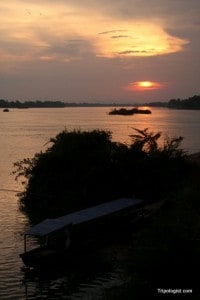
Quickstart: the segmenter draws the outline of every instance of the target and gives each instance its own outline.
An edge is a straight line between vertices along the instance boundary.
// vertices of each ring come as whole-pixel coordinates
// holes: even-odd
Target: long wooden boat
[[[143,201],[135,198],[121,198],[119,199],[107,202],[72,213],[55,219],[47,219],[27,230],[23,233],[24,237],[24,252],[20,256],[24,263],[28,267],[38,267],[52,263],[65,260],[70,259],[70,254],[74,251],[80,250],[82,246],[86,241],[88,236],[92,237],[94,244],[94,238],[98,239],[98,235],[100,231],[103,235],[111,229],[116,231],[117,230],[136,215],[141,214]],[[43,245],[31,250],[27,250],[27,236],[33,236],[43,240]]]

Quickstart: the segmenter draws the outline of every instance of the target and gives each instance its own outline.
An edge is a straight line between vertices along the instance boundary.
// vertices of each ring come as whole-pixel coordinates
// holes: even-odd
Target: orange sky
[[[1,98],[27,100],[49,100],[101,102],[121,101],[154,101],[167,100],[171,98],[190,96],[199,92],[199,57],[198,53],[199,39],[199,15],[200,5],[199,1],[193,0],[189,2],[185,0],[163,1],[154,0],[151,4],[146,0],[108,1],[68,1],[60,0],[56,1],[46,0],[7,0],[0,4],[0,8],[2,13],[0,27],[0,82]]]

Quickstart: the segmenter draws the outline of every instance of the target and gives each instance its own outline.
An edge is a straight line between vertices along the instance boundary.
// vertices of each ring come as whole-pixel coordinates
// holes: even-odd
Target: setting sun
[[[139,81],[137,82],[133,82],[127,85],[126,88],[126,89],[131,90],[142,91],[149,90],[153,90],[161,88],[163,86],[160,83],[151,81]]]
[[[154,85],[154,83],[150,81],[141,81],[143,82],[138,82],[138,86],[146,88],[153,87]]]

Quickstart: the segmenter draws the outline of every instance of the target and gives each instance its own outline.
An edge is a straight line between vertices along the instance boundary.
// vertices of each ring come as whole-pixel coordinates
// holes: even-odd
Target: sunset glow
[[[169,34],[163,29],[162,24],[149,22],[141,20],[139,23],[132,20],[127,21],[117,19],[104,15],[103,16],[97,11],[93,12],[81,6],[77,8],[73,3],[60,4],[52,3],[48,5],[44,3],[37,4],[31,4],[30,8],[26,8],[23,2],[19,1],[10,0],[10,4],[6,2],[2,5],[2,9],[7,13],[2,16],[2,21],[0,25],[1,41],[1,59],[5,64],[8,56],[12,57],[12,61],[18,63],[19,56],[25,56],[27,61],[38,61],[42,58],[50,58],[49,61],[69,62],[70,60],[82,58],[85,53],[93,53],[96,57],[117,58],[144,57],[168,54],[183,51],[183,47],[188,43],[188,41]]]
[[[137,81],[139,82],[134,82],[127,85],[126,88],[126,89],[136,91],[154,90],[162,88],[163,85],[162,84],[158,82],[148,81]]]
[[[141,1],[135,0],[122,1],[118,0],[103,1],[79,0],[61,0],[57,1],[47,0],[7,0],[0,2],[1,17],[0,30],[0,81],[1,97],[7,99],[31,100],[38,99],[69,99],[80,102],[86,100],[105,102],[121,99],[128,103],[135,92],[138,101],[151,97],[155,99],[189,96],[199,91],[199,48],[199,15],[200,1],[192,0],[193,4],[184,0],[184,6],[180,0],[168,1],[153,0],[153,4],[146,0]]]
[[[119,57],[123,58],[128,57],[145,57],[152,56],[161,55],[178,52],[183,50],[184,45],[186,45],[189,41],[182,39],[178,39],[177,37],[171,36],[163,29],[161,25],[141,22],[139,27],[137,23],[131,22],[123,22],[115,24],[113,20],[108,20],[107,22],[112,30],[106,31],[100,32],[97,39],[95,39],[96,51],[98,56],[111,57]],[[102,27],[103,24],[96,23],[96,27]]]

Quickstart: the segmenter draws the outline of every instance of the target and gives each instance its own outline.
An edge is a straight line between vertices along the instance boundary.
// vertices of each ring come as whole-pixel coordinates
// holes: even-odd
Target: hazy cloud
[[[126,35],[120,35],[116,36],[112,36],[110,37],[114,39],[123,38],[130,38],[130,36]]]
[[[98,33],[100,35],[104,35],[116,33],[121,32],[127,31],[125,30],[112,30],[110,31],[106,31]]]

